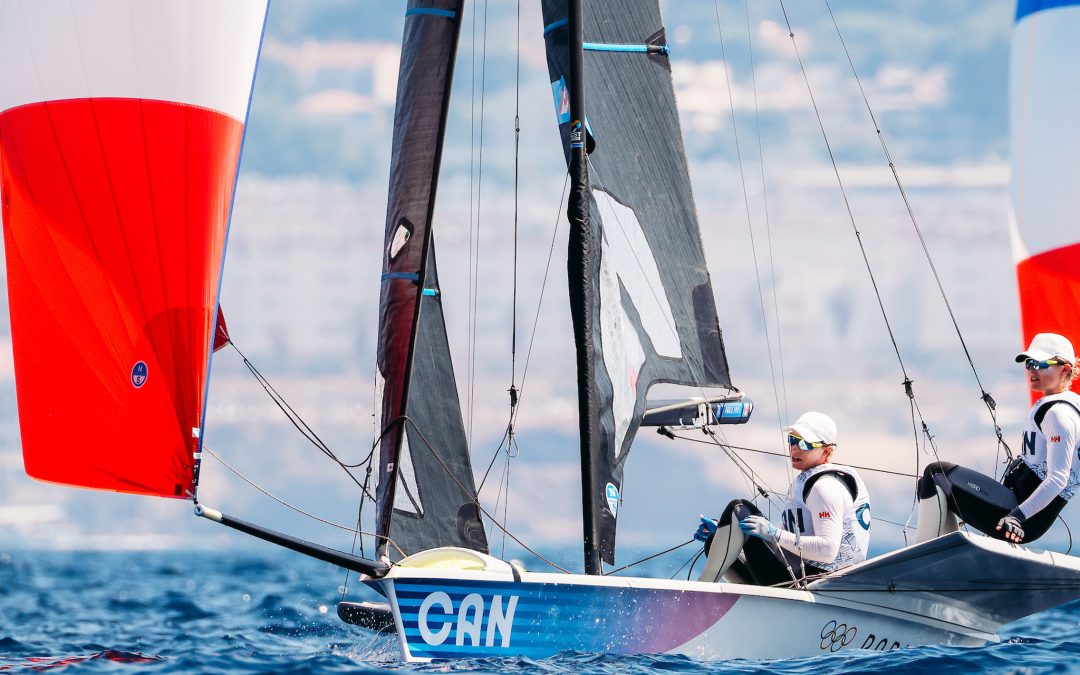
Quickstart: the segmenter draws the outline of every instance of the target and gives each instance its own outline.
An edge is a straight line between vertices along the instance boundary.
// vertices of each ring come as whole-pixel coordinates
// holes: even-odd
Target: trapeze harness
[[[730,566],[736,577],[754,585],[771,585],[791,582],[806,575],[824,574],[865,560],[869,544],[870,508],[867,490],[856,470],[850,467],[830,463],[801,472],[792,484],[782,517],[783,528],[778,543],[753,537],[746,539],[742,546],[742,560],[737,560]],[[815,521],[835,517],[830,513],[813,513],[808,505],[812,491],[817,481],[829,476],[834,477],[852,499],[825,508],[841,508],[841,542],[838,552],[830,562],[813,561],[813,544],[801,545],[804,537],[822,536],[815,528]],[[752,502],[738,498],[727,506],[719,522],[724,524],[745,519],[748,515],[763,515]],[[705,546],[706,553],[710,551],[713,541],[711,536]]]
[[[927,466],[919,483],[918,494],[920,499],[932,497],[936,485],[944,492],[950,510],[969,525],[992,537],[1003,538],[1002,532],[996,530],[997,522],[1018,506],[1022,507],[1037,492],[1049,475],[1048,439],[1041,426],[1051,408],[1064,406],[1073,410],[1076,418],[1072,443],[1066,455],[1068,472],[1065,484],[1057,494],[1038,494],[1035,503],[1026,505],[1032,514],[1021,509],[1025,518],[1023,525],[1025,542],[1034,541],[1045,533],[1080,485],[1080,462],[1076,457],[1080,452],[1080,397],[1069,391],[1044,397],[1032,408],[1025,426],[1021,455],[1009,463],[1000,482],[973,470],[945,462],[936,462]],[[1069,442],[1068,427],[1054,430],[1052,443]]]
[[[780,546],[798,555],[802,537],[820,535],[814,526],[817,521],[833,517],[829,512],[814,513],[807,504],[812,489],[819,480],[827,476],[833,476],[845,487],[851,497],[851,502],[847,503],[841,516],[842,533],[840,547],[834,559],[828,562],[816,561],[811,563],[816,567],[829,572],[844,568],[866,560],[869,544],[871,519],[868,492],[857,471],[848,466],[829,463],[808,469],[800,473],[793,482],[788,495],[788,502],[782,517],[783,529],[795,536],[780,534]],[[807,557],[804,550],[803,557]]]

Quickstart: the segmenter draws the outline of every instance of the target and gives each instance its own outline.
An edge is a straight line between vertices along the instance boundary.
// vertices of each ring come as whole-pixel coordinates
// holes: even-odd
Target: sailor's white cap
[[[1041,333],[1034,336],[1028,349],[1016,356],[1016,362],[1020,363],[1030,359],[1041,361],[1046,361],[1051,359],[1064,361],[1070,364],[1075,364],[1075,355],[1073,347],[1070,341],[1062,335],[1051,333]]]
[[[830,445],[836,443],[837,433],[837,426],[831,417],[819,412],[811,411],[805,413],[798,418],[795,423],[783,429],[787,433],[793,433],[810,442],[823,442]]]

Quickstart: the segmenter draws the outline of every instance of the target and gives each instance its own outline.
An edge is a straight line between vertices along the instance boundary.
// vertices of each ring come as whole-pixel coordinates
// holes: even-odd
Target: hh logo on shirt
[[[1051,436],[1049,440],[1050,440],[1051,443],[1056,443],[1061,441],[1061,437],[1059,436]]]
[[[818,517],[821,519],[831,518],[831,513],[828,511],[821,511],[823,512],[819,512]]]

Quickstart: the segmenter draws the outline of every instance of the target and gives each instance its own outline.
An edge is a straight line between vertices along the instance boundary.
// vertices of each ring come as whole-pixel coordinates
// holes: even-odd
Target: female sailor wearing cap
[[[738,499],[729,504],[718,521],[703,516],[695,538],[705,541],[708,560],[701,580],[716,581],[730,569],[733,580],[762,585],[790,582],[805,576],[831,572],[865,560],[870,536],[870,508],[867,490],[855,469],[830,462],[836,447],[836,425],[832,419],[820,412],[807,412],[786,430],[792,467],[800,471],[791,486],[782,519],[783,529],[776,528],[750,501]]]
[[[938,461],[927,466],[918,485],[919,506],[918,541],[922,542],[958,529],[957,517],[986,534],[1012,542],[1033,541],[1045,533],[1080,484],[1080,463],[1075,456],[1080,446],[1080,396],[1069,390],[1076,373],[1075,353],[1069,339],[1053,333],[1040,333],[1034,337],[1028,350],[1016,356],[1016,362],[1024,364],[1031,389],[1044,395],[1030,409],[1024,432],[1021,455],[1010,463],[1001,482],[967,468]]]

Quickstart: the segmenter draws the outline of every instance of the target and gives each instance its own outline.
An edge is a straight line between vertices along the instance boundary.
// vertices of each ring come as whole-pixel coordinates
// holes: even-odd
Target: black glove
[[[996,530],[1002,531],[1004,539],[1015,543],[1023,542],[1024,532],[1022,525],[1025,519],[1019,508],[1015,508],[1008,515],[1004,517],[997,523]]]

